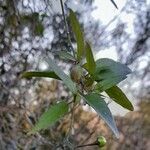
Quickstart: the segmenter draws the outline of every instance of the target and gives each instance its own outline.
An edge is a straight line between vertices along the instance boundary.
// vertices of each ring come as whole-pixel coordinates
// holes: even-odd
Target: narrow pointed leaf
[[[68,104],[65,102],[61,102],[57,104],[56,104],[48,109],[47,111],[43,113],[41,117],[40,117],[38,122],[37,122],[33,128],[29,133],[29,134],[33,134],[42,129],[45,129],[52,125],[61,118],[68,112]]]
[[[74,12],[70,9],[70,13],[69,18],[74,35],[75,33],[75,37],[77,44],[77,58],[79,62],[81,59],[82,59],[84,51],[84,37],[82,31],[80,27],[80,25],[78,21]]]
[[[123,80],[126,79],[128,74],[131,73],[131,70],[125,65],[110,59],[106,58],[103,58],[96,61],[96,69],[94,75],[94,79],[99,83],[96,85],[96,89],[97,89],[101,92],[112,87],[113,86],[117,84]]]
[[[116,136],[117,137],[119,137],[119,133],[117,128],[113,117],[106,103],[102,97],[98,94],[94,93],[90,93],[90,94],[83,96],[86,101],[100,116],[107,124],[109,126]]]
[[[57,55],[62,59],[67,60],[76,61],[76,60],[71,54],[66,51],[62,51],[58,52],[55,52],[56,56]]]
[[[63,82],[70,90],[72,93],[76,94],[77,93],[77,89],[75,84],[68,75],[65,74],[59,66],[57,66],[55,62],[50,58],[48,59],[50,60],[48,60],[51,66],[50,65],[51,68],[55,73]]]
[[[123,107],[129,110],[133,111],[134,109],[133,105],[132,104],[126,96],[119,87],[115,86],[114,86],[110,88],[105,91],[107,93],[110,98],[111,98],[117,103]]]
[[[88,67],[87,63],[86,63],[81,66],[88,71]]]
[[[87,68],[87,69],[90,74],[93,74],[95,70],[96,66],[96,65],[93,54],[91,48],[91,47],[87,42],[86,44],[86,48],[85,46],[86,54]]]
[[[60,80],[60,78],[53,72],[41,72],[31,71],[29,72],[24,72],[21,77],[25,78],[38,77],[45,77],[52,78]]]

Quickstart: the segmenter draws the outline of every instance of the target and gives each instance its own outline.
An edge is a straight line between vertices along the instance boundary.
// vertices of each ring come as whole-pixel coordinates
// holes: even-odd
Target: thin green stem
[[[62,0],[60,0],[61,7],[62,11],[63,19],[65,24],[65,28],[67,35],[69,46],[71,50],[73,53],[73,54],[75,58],[75,53],[73,48],[72,45],[70,34],[68,24],[65,16],[64,7]]]
[[[98,146],[98,143],[96,142],[92,143],[83,145],[79,145],[74,148],[76,149],[81,148],[81,147],[94,146]]]
[[[70,118],[71,117],[70,125],[67,137],[68,138],[70,134],[73,127],[74,121],[74,113],[75,103],[77,95],[75,95],[74,94],[73,99],[69,104],[72,104],[72,107],[70,112],[71,114]]]

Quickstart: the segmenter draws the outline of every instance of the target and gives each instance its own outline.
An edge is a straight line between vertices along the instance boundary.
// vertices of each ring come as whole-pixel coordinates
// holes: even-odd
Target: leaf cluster
[[[102,92],[105,92],[112,100],[120,105],[125,108],[132,111],[133,107],[131,103],[127,97],[123,92],[117,85],[119,83],[123,80],[127,78],[127,75],[131,73],[131,70],[125,65],[115,61],[107,58],[99,59],[95,61],[94,58],[91,46],[89,42],[85,41],[82,30],[81,31],[80,25],[76,16],[74,12],[71,10],[68,18],[70,23],[76,40],[77,47],[78,48],[74,50],[75,54],[70,53],[66,51],[62,51],[58,54],[60,58],[74,62],[74,64],[70,71],[70,76],[64,73],[62,69],[56,64],[54,60],[49,59],[51,65],[52,71],[48,72],[38,72],[34,71],[26,72],[21,76],[26,78],[37,77],[46,77],[55,79],[60,80],[65,84],[72,93],[72,97],[74,97],[74,102],[80,103],[81,102],[76,100],[77,96],[84,100],[88,105],[92,107],[111,129],[117,137],[119,137],[119,133],[115,123],[114,119],[108,106],[105,100],[105,96],[102,95]],[[39,119],[39,120],[33,128],[30,133],[34,133],[42,129],[46,128],[54,123],[62,117],[69,111],[69,105],[71,104],[66,101],[62,101],[59,103],[57,103],[49,108],[49,110],[44,113]]]

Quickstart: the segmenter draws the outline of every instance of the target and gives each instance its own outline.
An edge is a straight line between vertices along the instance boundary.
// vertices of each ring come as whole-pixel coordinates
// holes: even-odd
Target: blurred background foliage
[[[58,148],[63,149],[63,145],[67,142],[65,149],[69,149],[68,142],[65,141],[63,137],[68,132],[69,122],[67,117],[51,128],[35,136],[27,136],[27,132],[43,112],[52,104],[61,99],[67,99],[70,95],[60,82],[46,79],[21,79],[20,76],[24,71],[31,70],[46,70],[51,68],[47,58],[54,56],[55,60],[61,65],[64,70],[68,70],[71,65],[66,62],[60,61],[58,57],[54,52],[64,50],[71,51],[70,45],[68,44],[68,40],[59,0],[11,0],[0,0],[0,149],[4,150],[29,149],[56,149]],[[117,125],[121,133],[121,137],[119,141],[113,138],[109,130],[105,125],[93,112],[89,112],[78,107],[75,114],[75,123],[70,140],[74,140],[77,144],[83,144],[92,142],[98,133],[105,135],[108,140],[108,145],[104,148],[113,150],[120,149],[124,150],[129,149],[147,150],[150,146],[148,141],[150,133],[149,110],[150,88],[150,3],[145,0],[127,0],[125,6],[120,10],[120,14],[116,16],[105,25],[100,21],[93,18],[92,13],[96,8],[93,6],[94,0],[65,0],[65,13],[68,14],[68,8],[73,9],[77,14],[86,38],[90,42],[95,53],[101,50],[105,50],[113,47],[117,50],[118,60],[130,66],[133,72],[129,79],[125,83],[127,92],[134,96],[138,108],[135,112],[131,112],[124,117],[116,117],[117,121]],[[128,26],[125,14],[133,16],[132,32],[128,32]],[[75,40],[69,27],[72,42],[75,47]]]

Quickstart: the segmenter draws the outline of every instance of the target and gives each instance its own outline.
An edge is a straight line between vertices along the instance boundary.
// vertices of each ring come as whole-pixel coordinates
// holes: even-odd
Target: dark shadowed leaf
[[[106,103],[102,97],[98,94],[94,93],[90,93],[90,94],[83,96],[87,103],[96,111],[107,124],[112,130],[116,136],[117,138],[119,135],[119,133],[117,128],[113,117]]]
[[[82,31],[80,27],[80,25],[78,21],[74,12],[70,9],[70,13],[69,18],[74,35],[75,33],[75,37],[77,44],[77,58],[79,62],[81,59],[82,59],[84,51],[84,37]]]
[[[34,34],[38,36],[43,36],[44,28],[43,24],[40,22],[35,25]]]
[[[97,89],[101,92],[117,84],[123,80],[126,79],[128,74],[131,73],[131,70],[125,65],[110,59],[106,58],[103,58],[96,61],[96,70],[94,74],[94,79],[99,83],[96,85],[96,89]]]
[[[126,96],[119,87],[115,86],[114,86],[110,88],[105,91],[109,96],[111,98],[117,103],[123,107],[132,111],[134,110],[133,105],[132,104]]]
[[[91,47],[87,42],[86,44],[85,51],[86,55],[87,67],[88,72],[91,74],[93,74],[95,70],[96,66],[96,65],[93,55],[91,48]]]
[[[36,77],[45,77],[52,78],[60,80],[60,78],[53,72],[41,72],[31,71],[29,72],[24,72],[21,77],[27,78]]]
[[[75,84],[68,75],[65,74],[59,66],[57,66],[55,62],[50,58],[48,59],[50,60],[48,60],[50,64],[51,69],[52,69],[59,78],[62,79],[63,83],[69,88],[72,93],[76,94],[77,93],[77,89]]]
[[[61,118],[68,112],[68,104],[65,102],[61,102],[57,104],[56,104],[48,109],[48,111],[44,112],[41,117],[40,117],[38,122],[37,122],[33,128],[29,133],[29,134],[33,134],[42,129],[45,129],[52,125]]]

